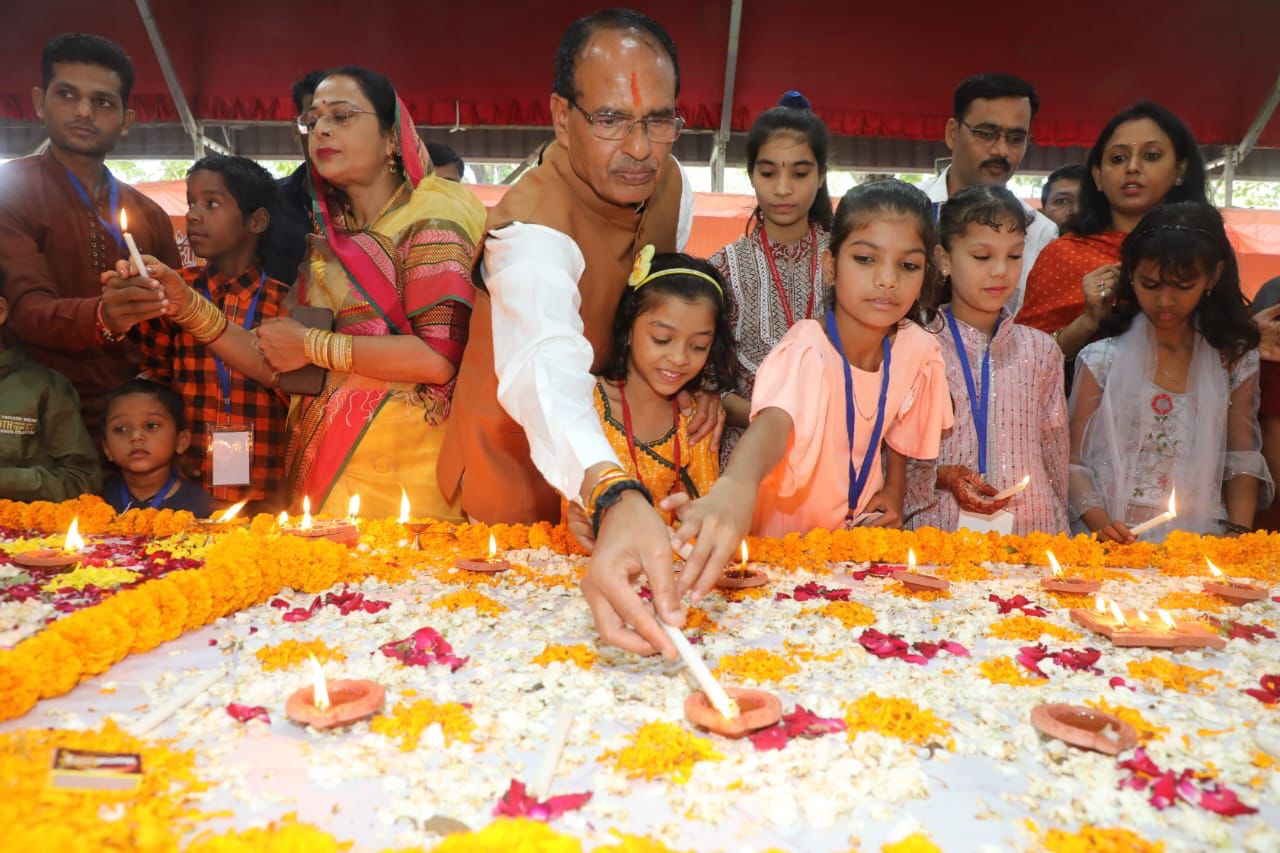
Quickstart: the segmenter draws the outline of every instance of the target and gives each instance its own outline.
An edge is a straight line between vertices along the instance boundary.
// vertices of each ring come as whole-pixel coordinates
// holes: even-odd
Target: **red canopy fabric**
[[[1188,120],[1201,144],[1239,143],[1277,77],[1274,37],[1280,30],[1280,4],[1270,0],[1236,0],[1228,4],[1173,0],[1126,12],[1112,2],[1081,0],[1066,4],[1016,4],[979,9],[961,4],[852,3],[829,0],[744,0],[733,128],[742,131],[787,88],[804,92],[837,135],[940,140],[958,81],[982,70],[1002,70],[1021,75],[1036,84],[1044,105],[1032,128],[1039,145],[1090,145],[1111,113],[1144,96],[1161,102]],[[392,78],[419,124],[451,124],[457,115],[466,126],[547,125],[555,48],[567,23],[605,3],[576,0],[552,4],[503,2],[430,4],[393,0],[338,5],[289,0],[227,0],[197,5],[180,0],[152,0],[152,9],[196,118],[223,122],[292,119],[289,85],[308,70],[348,63],[367,64]],[[48,37],[68,29],[99,33],[122,44],[136,60],[139,78],[133,103],[141,121],[174,121],[178,118],[133,0],[43,0],[9,7],[0,34],[0,116],[34,120],[29,91],[38,81],[40,47]],[[680,52],[684,83],[679,105],[693,128],[713,128],[719,125],[730,3],[647,0],[639,5],[670,29]],[[1261,145],[1280,148],[1279,119],[1262,136]]]

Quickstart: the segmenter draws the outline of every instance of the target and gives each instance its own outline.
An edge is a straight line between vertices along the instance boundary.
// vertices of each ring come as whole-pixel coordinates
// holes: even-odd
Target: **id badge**
[[[212,486],[244,486],[251,485],[250,471],[254,440],[254,430],[252,424],[231,422],[223,422],[212,428],[209,437],[209,451],[212,462],[210,482]]]

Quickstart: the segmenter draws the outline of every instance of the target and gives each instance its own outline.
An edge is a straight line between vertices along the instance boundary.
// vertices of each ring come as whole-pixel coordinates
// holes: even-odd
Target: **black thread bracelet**
[[[605,511],[620,501],[624,492],[631,490],[637,491],[642,494],[648,503],[653,504],[652,496],[648,489],[637,479],[624,479],[612,484],[596,499],[591,521],[593,538],[598,537],[600,524]]]

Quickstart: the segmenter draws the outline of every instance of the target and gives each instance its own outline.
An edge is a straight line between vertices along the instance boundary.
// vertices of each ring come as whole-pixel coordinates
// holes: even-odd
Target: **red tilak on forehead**
[[[632,71],[630,75],[630,83],[633,100],[633,106],[637,111],[637,115],[640,108],[641,100],[640,89],[636,72]]]

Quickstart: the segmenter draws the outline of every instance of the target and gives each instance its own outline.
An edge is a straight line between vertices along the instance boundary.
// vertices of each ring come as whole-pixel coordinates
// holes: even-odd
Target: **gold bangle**
[[[218,339],[226,329],[228,321],[225,316],[217,306],[201,294],[188,287],[189,296],[186,308],[179,314],[174,317],[174,321],[191,335],[198,342],[206,344]]]

